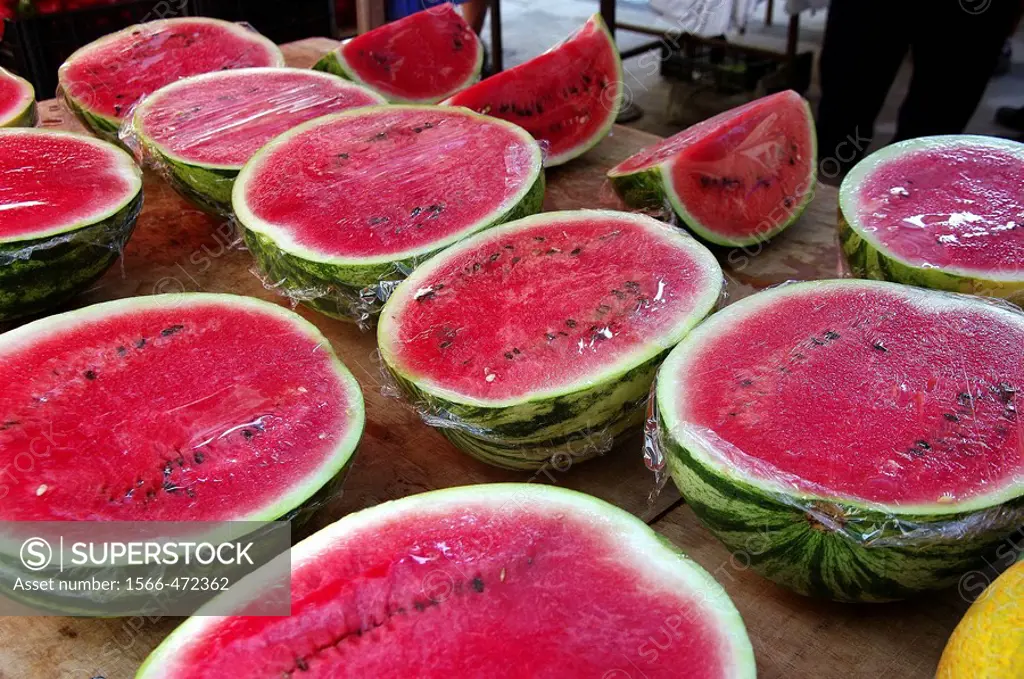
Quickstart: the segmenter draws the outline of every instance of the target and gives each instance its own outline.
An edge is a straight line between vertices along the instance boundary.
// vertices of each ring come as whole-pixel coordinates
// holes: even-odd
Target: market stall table
[[[705,567],[725,586],[745,619],[754,647],[761,677],[931,677],[944,644],[968,603],[953,590],[908,603],[856,606],[809,600],[781,589],[749,570],[749,555],[730,553],[701,527],[670,484],[657,495],[654,476],[645,468],[639,434],[602,457],[570,469],[549,468],[537,474],[496,470],[461,453],[399,402],[382,394],[373,334],[299,307],[299,311],[321,329],[362,384],[367,405],[367,423],[362,445],[341,494],[322,508],[314,518],[316,528],[358,509],[427,490],[467,484],[510,481],[550,483],[591,493],[639,515]],[[181,291],[231,292],[287,303],[252,274],[249,254],[233,246],[229,227],[201,213],[177,196],[159,176],[146,172],[145,207],[122,262],[76,302],[79,306],[117,298]],[[131,677],[146,656],[180,619],[104,619],[40,618],[0,618],[0,679],[120,679]],[[765,287],[791,280],[837,277],[840,258],[835,237],[836,189],[820,185],[815,199],[800,222],[769,246],[718,251],[728,279],[728,303]],[[629,128],[616,127],[611,136],[582,158],[550,171],[545,210],[622,206],[604,179],[605,170],[658,138]],[[337,43],[324,39],[311,39],[283,46],[291,66],[308,67]],[[51,100],[39,106],[43,126],[80,129],[57,103]],[[659,647],[677,642],[667,627]]]

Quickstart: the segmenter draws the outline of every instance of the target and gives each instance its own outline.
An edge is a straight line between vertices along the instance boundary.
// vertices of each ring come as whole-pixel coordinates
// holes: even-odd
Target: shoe
[[[996,110],[995,121],[1000,125],[1017,131],[1024,132],[1024,107],[1017,108],[1013,107],[1002,107]]]

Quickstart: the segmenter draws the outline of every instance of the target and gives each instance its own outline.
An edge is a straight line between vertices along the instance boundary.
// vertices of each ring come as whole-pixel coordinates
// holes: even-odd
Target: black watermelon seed
[[[473,589],[478,593],[482,593],[484,590],[484,584],[481,578],[477,577],[472,580],[471,584]]]
[[[91,381],[96,379],[97,378],[97,374],[92,370],[88,370],[84,372],[84,378]]]
[[[165,337],[174,335],[184,329],[184,325],[173,325],[161,331],[161,335]]]

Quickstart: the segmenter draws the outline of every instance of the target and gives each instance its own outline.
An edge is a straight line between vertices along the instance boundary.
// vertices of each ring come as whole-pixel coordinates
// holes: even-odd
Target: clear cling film
[[[149,167],[160,173],[181,195],[208,212],[223,216],[231,214],[231,194],[235,179],[247,161],[262,147],[277,136],[314,118],[354,108],[384,104],[383,98],[360,86],[332,75],[310,70],[286,68],[247,68],[208,73],[176,81],[139,100],[126,115],[119,132],[119,138]]]
[[[30,128],[8,128],[0,131],[0,261],[0,323],[50,310],[90,286],[120,257],[134,229],[143,201],[141,172],[127,153],[108,143],[72,133]]]
[[[402,393],[429,425],[439,428],[458,448],[493,465],[516,469],[537,469],[549,463],[563,466],[607,452],[616,440],[641,426],[651,381],[666,352],[717,305],[724,287],[722,272],[714,256],[694,239],[649,217],[612,211],[547,212],[493,228],[457,244],[420,266],[395,290],[384,307],[378,327],[378,343],[392,391]]]
[[[1017,529],[1024,518],[1024,466],[1019,455],[1018,394],[1024,391],[1024,311],[1006,302],[869,281],[843,280],[785,284],[736,302],[702,324],[671,353],[659,373],[646,428],[645,459],[660,483],[669,475],[699,518],[731,549],[741,552],[760,573],[800,593],[847,601],[885,601],[947,586],[980,563],[985,554]]]
[[[129,27],[101,38],[79,49],[58,70],[59,96],[87,129],[104,139],[117,142],[119,129],[132,108],[142,98],[175,81],[202,73],[251,67],[284,66],[284,57],[276,45],[249,26],[205,17],[187,17],[157,20]]]
[[[269,288],[330,316],[350,320],[368,329],[394,287],[424,261],[469,235],[541,210],[545,185],[542,147],[526,132],[514,125],[454,107],[392,105],[363,107],[317,118],[276,137],[249,160],[235,182],[232,199],[234,212],[261,279]]]

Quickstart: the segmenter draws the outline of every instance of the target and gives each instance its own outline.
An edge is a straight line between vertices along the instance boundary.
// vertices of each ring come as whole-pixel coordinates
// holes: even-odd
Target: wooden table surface
[[[361,383],[366,401],[367,424],[362,444],[341,495],[322,508],[314,520],[319,527],[357,509],[427,490],[476,483],[509,481],[549,483],[594,494],[640,516],[706,568],[727,589],[745,619],[754,646],[761,678],[931,677],[944,644],[967,604],[954,590],[909,603],[866,606],[841,605],[810,600],[781,589],[749,570],[743,554],[732,554],[703,529],[670,484],[657,494],[654,476],[644,466],[639,434],[603,457],[564,471],[553,470],[538,474],[510,472],[492,468],[461,453],[399,403],[382,395],[373,335],[299,307],[299,311],[322,330]],[[250,255],[231,246],[228,228],[183,202],[158,176],[145,173],[145,207],[122,261],[75,304],[79,306],[116,298],[180,291],[233,292],[285,303],[250,274]],[[134,676],[135,669],[180,619],[0,618],[0,679],[122,679]],[[837,277],[840,273],[835,228],[837,191],[820,185],[815,198],[802,220],[767,247],[718,251],[727,273],[729,302],[787,280]],[[623,208],[604,179],[605,170],[658,138],[618,125],[598,147],[566,166],[550,170],[545,210],[592,207]],[[310,39],[284,47],[290,65],[307,67],[336,43],[325,39]],[[43,126],[80,129],[55,101],[40,104]]]

